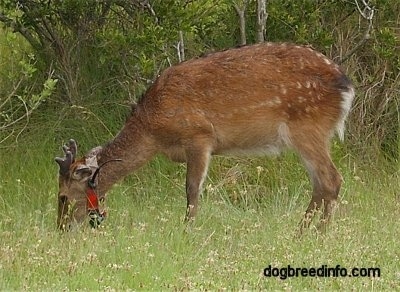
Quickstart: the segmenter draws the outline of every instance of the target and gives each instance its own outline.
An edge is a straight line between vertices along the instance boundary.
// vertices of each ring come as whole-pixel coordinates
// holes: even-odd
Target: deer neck
[[[107,191],[116,183],[132,172],[138,169],[152,158],[156,152],[156,148],[152,138],[144,129],[141,124],[132,119],[126,123],[124,127],[116,137],[105,145],[98,156],[98,165],[113,159],[121,159],[121,161],[109,163],[102,168],[98,181],[98,191],[100,196],[104,196]]]

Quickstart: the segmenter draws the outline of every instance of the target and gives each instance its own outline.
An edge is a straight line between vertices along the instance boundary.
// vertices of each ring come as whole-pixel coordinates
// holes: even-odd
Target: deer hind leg
[[[187,202],[186,221],[193,220],[196,214],[198,206],[199,196],[201,191],[202,185],[206,177],[208,169],[209,162],[211,157],[210,147],[206,146],[202,143],[193,145],[188,149],[186,151],[187,170],[186,177],[186,188]]]
[[[317,142],[312,149],[308,149],[308,151],[301,151],[301,156],[308,171],[313,188],[312,198],[305,213],[300,225],[300,233],[309,226],[313,218],[316,213],[322,212],[318,229],[320,230],[324,230],[332,215],[340,189],[342,181],[341,176],[337,170],[331,159],[328,151],[328,147],[319,147]],[[326,145],[323,143],[319,145]]]

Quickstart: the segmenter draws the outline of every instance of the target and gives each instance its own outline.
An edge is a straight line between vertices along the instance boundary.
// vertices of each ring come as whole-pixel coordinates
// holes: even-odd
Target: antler
[[[69,146],[65,145],[63,146],[63,150],[65,154],[64,158],[56,157],[55,160],[59,165],[60,168],[59,173],[60,175],[64,175],[68,172],[71,165],[74,161],[77,153],[77,145],[75,141],[76,140],[70,139],[68,145]]]

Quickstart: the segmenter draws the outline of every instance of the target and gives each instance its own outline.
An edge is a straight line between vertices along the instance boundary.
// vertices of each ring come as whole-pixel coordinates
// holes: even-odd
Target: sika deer
[[[329,152],[329,143],[335,131],[343,140],[345,120],[350,110],[354,94],[353,86],[338,65],[311,48],[287,44],[266,43],[237,48],[215,53],[170,67],[163,72],[134,107],[122,130],[114,139],[104,146],[95,148],[82,159],[75,160],[77,148],[73,139],[65,148],[66,158],[56,158],[60,166],[60,177],[58,225],[63,229],[73,221],[82,222],[88,213],[87,198],[88,182],[97,166],[112,159],[121,158],[123,162],[106,164],[97,180],[97,194],[101,200],[115,183],[147,162],[157,153],[163,153],[174,161],[187,162],[186,184],[187,206],[186,219],[194,219],[198,206],[199,194],[206,175],[211,156],[217,154],[260,154],[277,153],[286,148],[292,149],[300,155],[309,174],[313,189],[312,198],[300,227],[307,226],[315,210],[323,210],[322,222],[327,222],[341,185],[341,177],[331,160]]]

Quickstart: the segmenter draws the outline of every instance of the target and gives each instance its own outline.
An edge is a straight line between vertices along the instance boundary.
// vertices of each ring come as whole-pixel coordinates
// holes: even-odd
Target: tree
[[[266,23],[268,15],[266,9],[266,0],[257,0],[257,42],[261,43],[264,42],[265,38]]]
[[[246,17],[245,17],[247,6],[249,1],[247,0],[240,1],[242,2],[233,1],[233,5],[239,18],[240,38],[240,45],[246,45],[247,42],[246,37]]]

